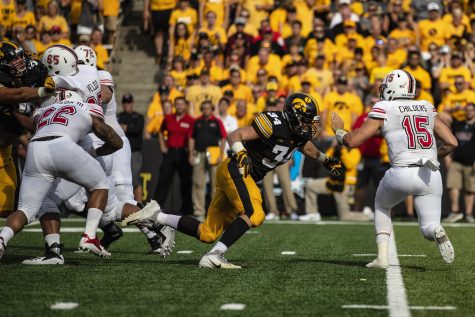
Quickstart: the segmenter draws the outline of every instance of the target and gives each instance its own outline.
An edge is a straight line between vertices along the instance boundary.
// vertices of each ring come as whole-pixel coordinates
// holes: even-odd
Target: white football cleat
[[[454,249],[445,231],[442,226],[438,226],[434,231],[434,237],[438,248],[441,255],[443,259],[446,263],[452,263],[454,260],[455,254]]]
[[[241,266],[238,266],[231,263],[224,257],[224,252],[219,251],[215,251],[213,252],[209,252],[204,255],[201,259],[199,263],[199,267],[204,268],[211,268],[232,269],[241,269]]]
[[[64,263],[64,258],[62,255],[62,245],[58,244],[59,243],[54,243],[50,246],[48,246],[45,242],[45,256],[33,258],[33,259],[24,260],[21,264],[30,265],[63,265]]]
[[[160,211],[160,206],[155,200],[151,200],[147,205],[140,210],[132,214],[131,214],[121,221],[121,227],[126,227],[135,224],[145,222],[152,224],[155,222],[157,216]]]
[[[162,238],[161,245],[160,254],[162,257],[166,257],[170,255],[171,255],[172,251],[175,246],[175,229],[165,225],[163,225],[163,227],[157,232],[161,237]]]
[[[5,251],[5,247],[4,242],[2,238],[0,238],[0,259],[2,258]]]
[[[375,260],[367,264],[366,265],[367,268],[376,268],[385,269],[389,267],[388,260],[381,260],[378,258],[375,259]]]
[[[311,213],[299,216],[299,220],[302,221],[321,221],[321,214],[317,212],[318,213]]]
[[[103,247],[100,243],[99,239],[96,237],[92,239],[86,234],[83,234],[79,244],[79,250],[84,251],[95,254],[96,255],[100,257],[108,258],[111,257],[111,253],[109,252],[105,249]]]

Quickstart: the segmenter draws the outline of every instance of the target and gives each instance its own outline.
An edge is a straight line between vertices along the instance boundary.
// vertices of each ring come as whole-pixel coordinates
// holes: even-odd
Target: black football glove
[[[237,165],[242,176],[245,178],[249,175],[251,170],[252,164],[251,159],[250,159],[246,150],[242,150],[238,152],[236,157],[237,161]]]
[[[343,166],[341,162],[338,158],[334,157],[327,157],[323,164],[321,165],[324,167],[328,170],[330,171],[330,173],[337,176],[342,174],[343,168]]]

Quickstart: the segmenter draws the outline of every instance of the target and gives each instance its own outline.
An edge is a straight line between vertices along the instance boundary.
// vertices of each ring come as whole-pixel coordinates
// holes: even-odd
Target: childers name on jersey
[[[425,105],[406,105],[404,106],[399,106],[399,110],[401,113],[410,112],[427,112],[427,107],[426,109]]]
[[[87,85],[87,89],[92,93],[93,92],[99,88],[98,82],[96,81],[92,82],[92,83]]]

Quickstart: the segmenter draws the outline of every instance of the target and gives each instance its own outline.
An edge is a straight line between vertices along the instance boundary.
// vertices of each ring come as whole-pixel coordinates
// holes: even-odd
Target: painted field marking
[[[49,307],[51,308],[49,309],[56,310],[71,310],[76,308],[80,305],[78,303],[74,302],[57,302]]]
[[[389,239],[388,254],[389,266],[386,270],[386,274],[387,294],[389,310],[389,317],[410,317],[411,315],[408,304],[406,291],[404,285],[399,260],[397,254],[397,249],[395,239],[394,229]]]
[[[281,254],[284,255],[294,255],[297,253],[294,251],[282,251]]]
[[[261,231],[253,230],[249,230],[244,233],[249,234],[259,234],[260,232]]]
[[[346,309],[368,309],[381,310],[385,310],[389,309],[389,306],[385,305],[365,305],[355,304],[352,304],[348,305],[342,305],[341,308]],[[434,310],[443,311],[456,310],[457,308],[453,306],[409,306],[409,309],[414,310]]]
[[[361,278],[360,281],[367,281],[367,279],[365,278]]]
[[[182,250],[175,252],[178,254],[190,254],[194,252],[195,251],[189,250]]]
[[[232,310],[237,311],[244,310],[246,306],[245,304],[239,303],[230,303],[226,304],[223,304],[220,308],[220,310]]]
[[[413,254],[398,254],[398,257],[427,257],[427,255],[421,254],[411,255]],[[377,256],[377,254],[352,254],[352,256],[357,257],[364,257]]]

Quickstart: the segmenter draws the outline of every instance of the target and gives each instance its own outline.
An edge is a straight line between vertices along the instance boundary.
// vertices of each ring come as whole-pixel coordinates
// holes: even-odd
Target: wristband
[[[343,144],[343,138],[348,132],[342,129],[339,129],[335,132],[336,138],[339,144]]]
[[[46,97],[48,94],[46,93],[46,89],[43,87],[39,87],[37,93],[38,91],[38,96],[42,98]]]
[[[245,150],[245,147],[244,147],[242,142],[238,141],[234,143],[233,143],[231,147],[232,151],[236,154],[243,150]]]
[[[315,160],[321,165],[323,165],[326,160],[327,160],[327,156],[322,152],[320,152],[320,154],[318,158]]]

